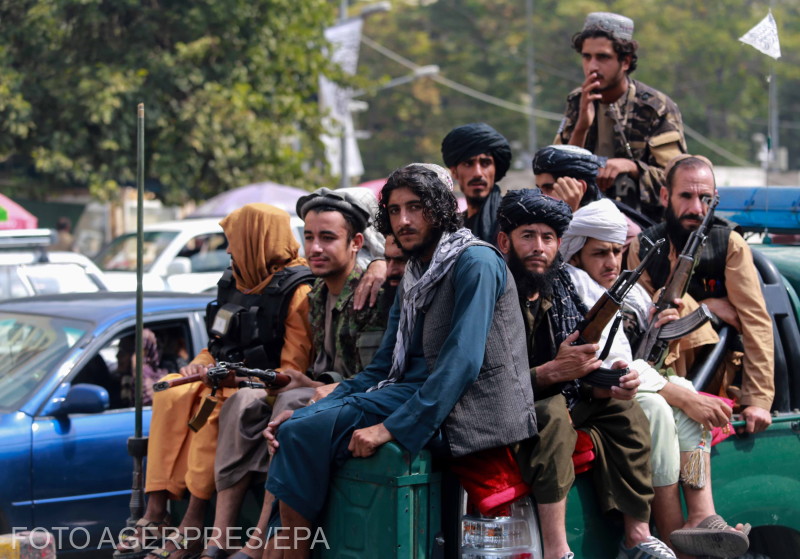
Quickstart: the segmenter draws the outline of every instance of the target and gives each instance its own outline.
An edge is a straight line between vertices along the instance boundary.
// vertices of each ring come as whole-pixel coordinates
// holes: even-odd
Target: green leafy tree
[[[666,3],[658,0],[534,0],[533,35],[536,66],[536,108],[562,114],[566,95],[583,81],[580,59],[570,46],[570,37],[582,27],[586,14],[592,11],[616,11],[635,19],[635,37],[639,42],[639,67],[632,76],[669,94],[679,106],[687,125],[736,157],[757,164],[753,133],[767,133],[768,103],[768,77],[773,61],[737,39],[766,15],[770,2],[731,0],[672,0]],[[443,77],[520,106],[528,103],[526,60],[528,32],[524,0],[439,0],[432,2],[408,1],[395,3],[393,12],[369,19],[364,31],[368,37],[414,63],[439,65]],[[358,126],[371,134],[371,141],[360,143],[368,179],[384,176],[395,167],[414,160],[440,161],[440,141],[452,127],[472,121],[488,121],[511,141],[517,168],[529,167],[527,115],[478,100],[443,85],[433,78],[367,95],[370,110],[359,116]],[[775,65],[779,87],[781,144],[789,147],[790,167],[800,168],[800,123],[796,117],[800,100],[800,35],[793,32],[800,20],[800,4],[793,0],[774,0],[772,10],[778,24],[783,56]],[[358,71],[379,82],[408,72],[407,67],[365,46]],[[552,142],[559,123],[557,119],[537,118],[538,145]],[[689,151],[706,155],[719,164],[733,164],[717,152],[689,136]]]
[[[87,186],[100,197],[135,179],[136,103],[146,103],[146,165],[148,181],[168,203],[210,196],[226,189],[262,179],[302,186],[317,185],[325,170],[308,164],[318,159],[321,116],[316,98],[319,74],[328,72],[323,30],[333,19],[333,9],[323,0],[0,0],[0,155],[18,170],[44,178],[59,186]]]

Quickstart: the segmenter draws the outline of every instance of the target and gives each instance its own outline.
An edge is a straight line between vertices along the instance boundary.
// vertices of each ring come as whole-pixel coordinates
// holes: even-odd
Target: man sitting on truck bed
[[[370,361],[385,329],[389,306],[380,292],[377,306],[366,306],[358,312],[353,309],[354,290],[364,274],[356,258],[365,242],[365,231],[378,205],[371,192],[365,198],[345,191],[322,188],[298,200],[296,213],[305,219],[305,250],[311,272],[318,278],[308,297],[308,305],[315,361],[309,362],[309,372],[288,368],[282,370],[293,379],[287,387],[271,391],[276,401],[267,401],[264,390],[242,390],[228,399],[219,416],[220,439],[214,465],[215,479],[218,489],[214,527],[201,558],[222,559],[238,542],[229,537],[240,532],[236,528],[241,504],[254,476],[267,474],[267,446],[262,434],[271,416],[281,411],[305,406],[317,387],[352,376]],[[247,544],[236,555],[236,559],[258,558],[266,541],[267,527],[273,499],[267,492],[256,528]],[[373,230],[372,235],[384,238]]]
[[[274,455],[267,487],[279,499],[282,524],[289,529],[307,528],[318,518],[327,497],[332,472],[351,456],[371,456],[378,447],[394,439],[414,456],[432,439],[441,437],[445,449],[455,457],[510,444],[534,436],[536,427],[524,340],[515,334],[523,329],[515,285],[498,251],[459,226],[459,217],[450,174],[438,165],[412,164],[393,172],[382,191],[378,219],[379,230],[394,234],[400,246],[410,257],[390,318],[386,334],[371,365],[355,377],[342,382],[327,398],[295,412],[291,419],[279,418],[266,430]],[[300,539],[298,548],[284,553],[285,558],[308,557],[310,541]]]
[[[311,357],[311,330],[308,321],[308,302],[309,285],[301,283],[287,292],[279,291],[285,315],[281,321],[280,313],[269,313],[264,303],[275,304],[275,299],[267,299],[265,288],[297,274],[308,274],[304,259],[298,256],[299,246],[291,231],[289,213],[267,204],[253,203],[236,210],[220,222],[229,243],[232,265],[220,281],[218,297],[208,308],[209,349],[205,349],[180,371],[180,377],[206,372],[208,367],[222,361],[244,361],[250,367],[306,369]],[[155,394],[150,429],[145,490],[148,496],[147,508],[143,518],[137,522],[135,534],[123,535],[117,549],[121,552],[137,552],[168,527],[167,498],[180,499],[187,488],[190,493],[189,507],[180,524],[152,555],[163,558],[171,554],[186,555],[188,549],[196,551],[202,544],[186,536],[198,533],[203,524],[206,508],[215,488],[213,464],[217,446],[219,410],[227,405],[226,399],[238,389],[225,386],[216,391],[217,402],[201,429],[191,430],[188,423],[212,389],[200,381],[175,387]],[[226,303],[238,311],[231,313],[224,335],[218,336],[211,330],[217,326],[213,315]],[[243,331],[246,317],[261,325],[257,334]],[[270,316],[277,324],[267,324]]]
[[[741,556],[749,547],[748,537],[742,532],[733,529],[716,515],[712,493],[710,464],[711,427],[727,427],[733,410],[720,399],[698,393],[689,380],[675,375],[662,375],[646,362],[640,360],[632,363],[640,373],[641,384],[636,397],[649,420],[652,443],[651,459],[654,491],[653,514],[659,534],[672,547],[680,552],[705,555],[712,551],[723,551],[726,557]],[[614,283],[621,272],[622,251],[628,227],[624,215],[607,199],[594,202],[576,211],[570,224],[562,239],[560,251],[572,279],[585,304],[591,308]],[[636,320],[646,324],[649,319],[650,295],[637,283],[625,299],[634,299],[635,303],[625,308],[637,314]],[[667,309],[658,316],[662,321],[678,319],[678,309]],[[684,519],[678,481],[681,480],[689,518]],[[624,343],[627,359],[632,360],[629,344]],[[616,336],[627,342],[621,332]]]
[[[715,224],[710,230],[707,242],[689,285],[687,299],[703,303],[722,321],[728,323],[741,333],[741,345],[730,352],[723,374],[719,374],[707,391],[736,396],[748,434],[765,430],[771,423],[770,410],[774,396],[774,347],[772,323],[765,304],[750,248],[739,234],[724,224]],[[647,267],[639,282],[652,294],[663,286],[691,232],[699,226],[708,209],[702,198],[716,194],[716,188],[712,163],[704,157],[684,154],[673,159],[666,168],[666,186],[661,188],[661,202],[667,208],[666,221],[643,232],[651,239],[666,238],[669,245],[668,258],[656,259]],[[686,376],[700,348],[699,338],[704,336],[706,345],[720,341],[707,325],[682,339],[678,354],[667,357],[677,375]],[[634,268],[641,260],[640,242],[638,238],[631,243],[628,255],[628,268]],[[741,369],[741,392],[728,390]]]
[[[562,263],[558,251],[560,240],[573,215],[567,203],[546,196],[537,189],[507,191],[497,212],[500,229],[498,243],[519,286],[522,315],[530,365],[530,381],[537,395],[536,414],[539,420],[539,435],[520,444],[518,456],[525,480],[531,486],[539,511],[545,559],[572,559],[565,528],[566,498],[575,478],[572,456],[579,429],[592,436],[596,455],[592,473],[604,514],[613,511],[624,515],[625,539],[620,543],[619,558],[674,558],[672,551],[649,532],[650,504],[653,496],[650,462],[650,438],[644,413],[633,399],[639,385],[638,371],[632,370],[619,379],[619,385],[607,390],[591,386],[582,379],[603,364],[596,356],[598,344],[571,345],[578,339],[576,327],[587,311]],[[628,366],[612,357],[615,369]]]

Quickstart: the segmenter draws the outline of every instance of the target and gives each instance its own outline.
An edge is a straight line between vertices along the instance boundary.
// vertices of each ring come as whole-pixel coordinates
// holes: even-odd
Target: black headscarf
[[[510,166],[512,155],[510,146],[507,139],[486,123],[471,123],[456,128],[450,131],[442,142],[441,150],[444,162],[447,167],[454,167],[463,161],[482,153],[492,155],[495,166],[495,181],[499,182],[506,174]]]
[[[605,166],[607,158],[595,155],[585,149],[576,146],[566,145],[550,145],[539,150],[535,153],[532,164],[534,174],[548,173],[557,178],[565,176],[585,181],[587,185],[587,190],[581,201],[581,206],[601,198],[602,196],[596,184],[596,179],[599,169]]]
[[[572,218],[572,212],[570,208],[565,202],[546,196],[538,189],[509,190],[502,199],[497,215],[497,219],[501,230],[508,233],[520,226],[535,223],[543,223],[553,228],[559,238],[564,234]]]

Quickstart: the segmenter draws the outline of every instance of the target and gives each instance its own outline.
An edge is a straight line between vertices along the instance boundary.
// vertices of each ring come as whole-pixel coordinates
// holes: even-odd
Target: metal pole
[[[535,74],[534,43],[534,27],[533,23],[534,5],[533,0],[526,0],[527,44],[527,87],[529,99],[530,113],[528,119],[528,148],[529,150],[531,159],[537,150],[537,139],[536,118],[534,114],[535,106],[535,87],[536,83]]]
[[[142,409],[143,344],[142,334],[143,330],[143,210],[144,186],[144,131],[145,113],[144,104],[138,104],[137,124],[137,280],[136,303],[136,372],[135,403],[135,437],[141,438],[143,432]]]
[[[143,215],[144,179],[144,104],[140,103],[137,108],[137,270],[135,347],[136,357],[135,382],[135,429],[134,436],[128,439],[128,453],[133,459],[132,487],[129,505],[130,516],[127,520],[127,526],[132,527],[144,515],[144,504],[143,461],[147,451],[147,437],[143,437],[142,396],[143,340],[142,338],[143,322]],[[142,557],[145,553],[126,553],[115,550],[114,555],[115,559],[132,559]]]
[[[342,127],[340,143],[341,148],[340,149],[340,188],[351,187],[348,164],[348,130],[345,122],[343,122]],[[348,6],[349,0],[340,0],[339,21],[344,22],[347,18]],[[349,107],[345,109],[349,111]]]

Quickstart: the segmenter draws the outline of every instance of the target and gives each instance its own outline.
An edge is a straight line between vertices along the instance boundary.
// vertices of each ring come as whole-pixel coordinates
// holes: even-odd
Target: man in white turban
[[[732,410],[722,400],[698,394],[688,379],[673,375],[666,377],[641,360],[634,360],[628,355],[624,357],[640,374],[641,383],[636,398],[649,419],[652,442],[651,461],[655,496],[652,507],[658,531],[666,542],[677,550],[687,552],[681,544],[690,545],[694,555],[699,546],[725,545],[731,556],[745,552],[749,544],[746,532],[729,527],[715,512],[710,483],[710,432],[712,427],[728,426]],[[610,200],[604,199],[589,204],[574,213],[572,221],[563,236],[560,251],[575,286],[587,307],[591,307],[614,282],[621,271],[621,255],[627,229],[626,219]],[[628,325],[646,325],[649,318],[650,297],[638,283],[625,298],[626,335],[636,330]],[[683,519],[678,482],[682,482],[689,516]],[[663,322],[674,320],[679,316],[675,308],[660,314]],[[628,340],[615,339],[617,348],[620,344],[630,351]],[[616,338],[626,338],[621,333]],[[639,338],[629,340],[634,344]]]

